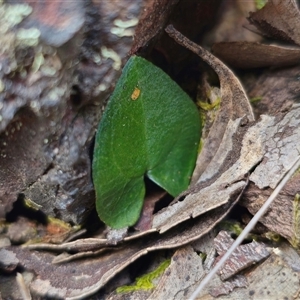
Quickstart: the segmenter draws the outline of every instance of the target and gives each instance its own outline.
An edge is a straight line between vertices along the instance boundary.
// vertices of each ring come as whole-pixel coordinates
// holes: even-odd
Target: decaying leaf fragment
[[[300,113],[300,106],[295,104],[289,112],[280,114],[276,117],[268,116],[262,116],[260,121],[247,129],[242,138],[242,140],[234,139],[233,149],[237,150],[237,155],[235,159],[232,152],[227,155],[232,158],[231,165],[224,165],[228,168],[220,173],[220,177],[209,186],[197,185],[191,190],[184,200],[180,201],[157,213],[154,217],[153,225],[163,231],[182,221],[190,217],[199,215],[208,209],[218,206],[229,200],[232,195],[241,191],[246,182],[241,179],[255,166],[257,166],[250,176],[250,181],[253,181],[259,188],[275,187],[294,163],[295,158],[299,152],[300,127],[298,125]]]
[[[146,231],[151,229],[152,226],[153,212],[155,208],[155,204],[163,197],[167,194],[166,192],[161,190],[162,191],[157,191],[152,194],[148,196],[146,195],[143,206],[142,212],[138,221],[135,225],[134,228],[139,231],[142,232]]]
[[[189,40],[180,33],[170,24],[166,29],[167,33],[180,44],[198,55],[208,64],[210,65],[217,74],[220,80],[221,98],[221,102],[219,112],[212,127],[199,156],[198,157],[196,170],[194,172],[194,181],[199,181],[199,178],[215,156],[230,120],[234,121],[239,118],[246,116],[249,121],[254,121],[254,117],[250,103],[240,82],[230,69],[214,56],[198,45]]]
[[[299,79],[299,64],[289,68],[282,68],[274,70],[265,70],[259,77],[253,78],[253,84],[251,88],[248,92],[249,98],[254,98],[259,97],[260,100],[255,103],[253,107],[255,115],[258,116],[262,114],[266,114],[273,115],[279,112],[286,111],[297,101],[300,90]]]
[[[218,296],[217,300],[224,300],[231,299],[229,300],[252,299],[299,299],[299,283],[300,273],[293,270],[291,265],[286,262],[283,257],[287,254],[285,248],[279,248],[275,251],[262,263],[255,268],[250,272],[246,274],[248,284],[247,288],[238,288],[233,290],[230,295]],[[280,256],[275,252],[282,252]],[[212,300],[216,298],[204,298]],[[200,299],[205,299],[200,297]]]
[[[299,106],[295,105],[289,112],[280,114],[276,117],[268,116],[262,116],[260,121],[251,126],[244,126],[242,117],[234,117],[235,113],[231,112],[231,119],[227,120],[223,134],[214,156],[208,164],[199,179],[199,183],[188,191],[185,199],[170,205],[155,215],[153,221],[153,227],[163,232],[192,217],[196,217],[207,211],[223,204],[235,197],[242,191],[246,184],[243,179],[254,167],[258,165],[250,179],[261,188],[269,186],[274,188],[293,164],[295,155],[299,152],[298,141],[300,132],[297,125],[297,117],[300,113]],[[168,27],[167,32],[181,43],[190,47],[197,53],[202,53],[202,49],[185,38],[172,27]],[[225,88],[225,106],[219,110],[221,115],[225,112],[229,114],[228,107],[232,109],[233,104],[230,99],[232,91]],[[240,113],[248,111],[252,113],[249,107],[250,103],[245,104],[240,106]],[[203,146],[208,149],[214,149],[213,144],[209,143]],[[218,126],[217,132],[222,126],[222,121]],[[221,66],[217,64],[219,72],[224,75],[220,70]],[[239,96],[242,91],[237,92],[237,87],[235,91]],[[286,136],[286,140],[280,141]],[[212,139],[212,143],[216,142]]]
[[[227,186],[223,180],[219,182],[214,185],[208,186],[204,188],[199,192],[191,193],[182,201],[173,204],[169,206],[165,209],[159,212],[154,216],[153,221],[153,227],[158,229],[162,233],[168,230],[176,225],[193,217],[194,218],[216,208],[226,204],[227,203],[231,203],[236,200],[243,190],[246,185],[246,181],[242,180]]]
[[[196,240],[208,233],[212,228],[224,218],[231,209],[233,205],[226,205],[225,207],[218,208],[213,211],[203,215],[201,219],[192,220],[173,229],[162,235],[158,233],[154,233],[150,236],[127,243],[114,248],[98,257],[93,256],[93,253],[88,253],[89,257],[85,259],[79,257],[75,254],[73,254],[75,260],[68,256],[68,264],[53,264],[53,260],[57,257],[53,254],[48,252],[31,251],[25,248],[15,247],[8,247],[6,251],[18,260],[20,265],[26,269],[34,271],[38,276],[31,285],[31,290],[37,295],[41,297],[60,297],[66,299],[81,299],[93,294],[106,284],[109,280],[131,263],[149,252],[164,249],[176,248]],[[66,243],[63,250],[70,251],[76,251],[76,247],[72,247],[73,243]],[[53,245],[51,250],[55,250],[55,246],[61,251],[64,245]],[[83,239],[79,243],[87,250],[88,246]]]
[[[211,294],[214,298],[219,296],[222,295],[227,295],[231,293],[235,288],[244,288],[248,286],[248,282],[246,277],[242,275],[237,275],[227,280],[219,285],[214,287],[209,290],[210,296]]]
[[[269,0],[263,8],[253,13],[250,13],[249,21],[253,24],[259,29],[266,35],[273,38],[291,42],[295,44],[300,45],[300,37],[299,33],[300,29],[300,13],[295,0]]]
[[[260,299],[298,299],[299,295],[299,280],[300,276],[299,269],[299,264],[300,258],[296,251],[286,244],[283,244],[279,247],[274,249],[265,261],[244,272],[244,275],[237,275],[223,282],[220,280],[219,276],[215,276],[197,297],[197,299],[206,300],[212,300],[216,299],[221,300]]]
[[[297,194],[300,189],[300,174],[296,173],[287,183],[280,194],[276,198],[269,208],[267,213],[260,219],[260,223],[264,224],[269,230],[289,240],[294,247],[298,247],[300,230],[299,229],[299,205],[297,198]],[[246,207],[253,216],[256,213],[273,191],[271,188],[267,188],[261,189],[253,183],[250,183],[241,200],[240,204]]]
[[[135,33],[136,37],[132,48],[131,53],[135,53],[141,48],[150,43],[151,39],[155,37],[163,28],[166,24],[170,14],[175,6],[180,0],[170,0],[172,1],[166,0],[155,0],[147,3],[147,7],[144,9]]]
[[[264,140],[266,153],[265,153],[264,158],[251,175],[250,180],[256,184],[261,189],[268,187],[275,188],[279,182],[292,166],[296,158],[299,154],[300,146],[298,142],[300,138],[300,119],[299,121],[300,106],[295,104],[289,112],[285,114],[283,113],[279,114],[275,117],[267,116],[261,116],[262,120],[261,122],[265,123],[265,127],[260,138]],[[259,123],[253,127],[254,130]]]
[[[192,286],[196,283],[204,276],[205,272],[203,268],[202,261],[201,257],[193,250],[191,246],[187,246],[176,251],[172,258],[171,263],[167,270],[165,272],[155,290],[149,297],[149,299],[188,299],[188,297],[192,291],[192,290],[188,288]]]
[[[268,257],[270,254],[267,250],[265,245],[254,241],[248,244],[241,245],[236,249],[221,269],[219,273],[222,280],[225,280],[229,278],[248,267]],[[234,241],[226,231],[220,231],[215,240],[215,247],[219,255],[223,255],[230,247]]]
[[[242,41],[243,42],[223,42],[214,44],[212,48],[212,52],[219,58],[231,66],[244,69],[253,68],[270,67],[292,66],[299,63],[300,59],[300,49],[287,47],[283,47],[275,45],[267,45],[258,43]]]
[[[265,45],[258,43],[244,42],[230,42],[218,43],[213,46],[213,50],[214,54],[233,67],[244,68],[251,68],[291,66],[299,63],[300,50],[298,48],[282,47],[274,45]],[[290,42],[297,45],[300,45],[299,31],[300,27],[300,13],[295,0],[289,1],[280,0],[278,1],[269,0],[263,8],[250,14],[249,21],[259,29],[263,35],[273,38]]]

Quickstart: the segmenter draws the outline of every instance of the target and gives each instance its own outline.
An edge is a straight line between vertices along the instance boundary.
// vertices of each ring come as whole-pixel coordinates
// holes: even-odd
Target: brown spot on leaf
[[[141,91],[138,87],[135,87],[135,88],[131,95],[131,99],[134,101],[138,99],[140,95]]]

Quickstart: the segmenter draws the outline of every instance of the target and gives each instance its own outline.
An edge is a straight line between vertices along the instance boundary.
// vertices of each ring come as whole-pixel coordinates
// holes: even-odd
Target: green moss
[[[292,230],[292,237],[290,241],[291,244],[294,248],[299,249],[300,247],[300,195],[297,193],[294,198],[293,203],[293,211]]]
[[[221,222],[219,226],[222,230],[225,230],[236,235],[237,236],[241,235],[240,234],[243,230],[243,228],[239,222],[235,221],[227,220],[225,220]]]
[[[267,2],[267,0],[255,0],[255,5],[257,9],[260,9],[264,7]]]
[[[263,97],[260,96],[256,97],[250,98],[250,102],[253,103],[257,102],[262,100],[262,98]]]
[[[239,236],[244,229],[240,223],[236,221],[230,220],[225,220],[221,222],[220,222],[219,226],[220,230],[224,230],[236,236]],[[256,235],[251,233],[249,233],[246,238],[245,240],[250,241],[254,240],[258,240],[260,238]]]
[[[267,239],[271,241],[276,243],[280,242],[281,238],[281,237],[278,233],[272,232],[266,232],[264,235]]]
[[[198,154],[201,153],[204,143],[205,142],[201,139],[199,143],[198,152]]]
[[[168,259],[160,264],[155,270],[151,272],[140,277],[136,278],[135,284],[131,286],[123,286],[116,289],[117,293],[125,293],[142,290],[150,290],[154,288],[155,288],[155,286],[152,281],[160,276],[170,264],[172,260]]]
[[[207,258],[207,254],[203,252],[202,251],[199,255],[202,261],[206,261],[204,260]]]
[[[197,105],[202,109],[206,111],[210,111],[216,109],[218,109],[220,105],[221,101],[221,98],[219,97],[212,103],[208,103],[205,101],[200,101],[202,100],[197,101]]]
[[[59,219],[52,217],[48,216],[47,218],[48,224],[50,224],[54,226],[59,227],[65,230],[69,230],[71,229],[71,225],[70,224],[63,221]]]
[[[198,97],[196,103],[199,108],[199,112],[200,116],[202,132],[201,139],[199,147],[199,153],[198,151],[199,154],[204,144],[207,137],[209,135],[210,129],[218,113],[218,111],[220,107],[221,100],[221,96],[220,89],[217,87],[207,87],[206,90],[205,94],[204,99],[202,99]]]
[[[30,199],[28,198],[26,198],[24,202],[25,206],[29,208],[37,211],[41,209],[42,207],[42,206],[36,203]]]

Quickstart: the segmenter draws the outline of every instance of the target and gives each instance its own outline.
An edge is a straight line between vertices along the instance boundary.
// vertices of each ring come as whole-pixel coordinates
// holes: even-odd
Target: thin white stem
[[[212,278],[219,270],[234,251],[242,242],[245,238],[255,226],[259,220],[263,215],[280,192],[287,182],[295,172],[300,166],[300,157],[299,155],[289,171],[284,177],[281,181],[267,200],[253,217],[251,220],[229,249],[215,266],[207,275],[201,282],[200,284],[191,296],[189,300],[195,300],[204,287],[209,283]]]
[[[27,300],[32,300],[32,298],[28,287],[25,282],[23,275],[21,273],[17,273],[16,277],[16,281],[19,288],[19,289],[22,299]]]

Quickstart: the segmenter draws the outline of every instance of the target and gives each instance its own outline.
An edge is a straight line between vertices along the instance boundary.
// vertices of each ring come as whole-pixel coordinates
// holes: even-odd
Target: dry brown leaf
[[[148,0],[143,3],[144,5],[140,19],[136,29],[133,45],[130,52],[131,54],[151,52],[153,45],[157,51],[164,55],[168,61],[175,61],[182,60],[182,55],[178,55],[180,50],[163,31],[164,27],[170,22],[175,24],[184,33],[188,35],[191,39],[196,38],[210,26],[212,26],[221,3],[217,0],[213,0],[206,2],[200,2],[192,0]],[[156,56],[152,57],[156,60]]]
[[[218,296],[217,300],[222,300],[259,299],[299,299],[299,283],[300,273],[294,272],[290,266],[284,262],[282,258],[274,253],[268,258],[268,259],[246,274],[248,284],[248,288],[238,288],[232,291],[230,295]],[[205,299],[201,297],[197,299]],[[215,299],[214,297],[209,299]]]
[[[295,225],[297,228],[297,210],[294,206],[294,200],[295,196],[300,190],[300,174],[295,174],[288,182],[281,192],[268,209],[268,213],[263,216],[259,221],[266,226],[270,231],[278,234],[284,237],[290,241],[294,240],[299,232],[295,232]],[[271,188],[261,189],[255,185],[256,184],[251,183],[245,192],[243,196],[241,201],[241,205],[245,206],[253,215],[256,213],[273,191]]]
[[[135,32],[135,38],[134,43],[131,50],[131,53],[135,53],[146,45],[160,32],[161,32],[167,23],[170,15],[174,7],[178,2],[180,0],[162,0],[164,1],[158,0],[152,0],[146,2],[146,6],[143,11],[138,25]]]
[[[299,121],[300,108],[299,104],[295,104],[289,112],[278,114],[274,117],[261,115],[261,121],[254,126],[248,131],[256,129],[260,124],[267,123],[264,128],[261,137],[257,137],[264,143],[264,149],[265,153],[262,161],[250,175],[250,181],[254,182],[260,189],[270,187],[274,189],[280,181],[289,170],[294,163],[295,159],[300,154],[300,146],[298,142],[300,139],[300,119]]]
[[[199,255],[195,252],[191,246],[187,246],[176,251],[172,258],[170,266],[166,269],[155,290],[149,297],[148,299],[166,299],[171,300],[188,299],[189,295],[194,291],[190,289],[191,285],[193,287],[205,274],[202,264],[202,260]]]
[[[191,193],[182,201],[177,202],[160,211],[154,216],[153,223],[153,227],[158,229],[162,233],[168,230],[178,224],[191,218],[195,218],[200,215],[229,203],[233,203],[237,199],[244,189],[247,182],[242,180],[235,183],[226,185],[227,181],[214,184],[215,185],[208,186],[200,190],[200,192]]]
[[[190,246],[187,246],[176,251],[172,258],[171,264],[164,273],[153,293],[149,296],[148,300],[153,299],[168,299],[172,300],[189,299],[193,292],[196,286],[202,279],[206,273],[204,269],[203,270],[202,260]],[[215,293],[216,295],[229,294],[234,289],[238,287],[247,287],[247,280],[243,275],[238,275],[223,283],[219,283],[219,286],[217,285],[218,281],[215,281],[216,285],[215,289],[211,294]]]
[[[241,41],[245,40],[250,41],[257,42],[261,40],[260,36],[245,28],[248,23],[246,18],[249,14],[249,11],[255,11],[255,2],[253,1],[235,0],[237,1],[221,1],[221,12],[215,20],[213,28],[205,33],[204,42],[205,45],[210,45],[215,43],[233,41]]]
[[[203,153],[205,167],[198,181],[200,183],[187,192],[186,198],[170,205],[155,215],[153,221],[153,227],[159,229],[160,232],[164,232],[177,224],[190,218],[198,216],[207,211],[225,203],[242,191],[245,186],[246,182],[242,180],[245,176],[249,172],[257,165],[255,172],[251,174],[250,179],[261,188],[269,186],[274,188],[290,168],[299,152],[297,144],[300,132],[297,128],[297,117],[300,112],[299,107],[295,106],[290,112],[273,117],[269,116],[262,116],[261,120],[254,125],[247,128],[243,126],[242,119],[239,115],[248,111],[248,115],[252,114],[249,102],[240,84],[229,69],[201,47],[191,42],[169,25],[166,31],[181,44],[187,47],[202,57],[216,69],[220,78],[222,95],[221,108],[214,125],[218,125],[214,131],[213,135],[208,137],[203,149],[200,154],[200,162]],[[233,94],[235,99],[241,99],[239,105],[232,100]],[[210,149],[214,157],[206,156],[205,152],[209,152]],[[217,133],[221,134],[221,140],[213,137]],[[229,78],[233,79],[229,82],[225,81]],[[277,171],[274,177],[274,167]]]
[[[241,275],[237,275],[226,281],[222,282],[218,276],[214,276],[208,284],[200,293],[196,299],[209,300],[218,299],[222,300],[259,299],[284,299],[285,296],[288,299],[298,299],[300,289],[299,286],[298,281],[300,277],[300,258],[296,251],[291,248],[287,243],[281,243],[280,247],[273,249],[269,258],[267,258],[264,262],[257,265],[244,271],[242,277]]]
[[[195,217],[208,210],[225,203],[242,191],[245,186],[246,182],[241,180],[253,167],[257,166],[250,176],[250,181],[252,181],[260,188],[275,187],[294,163],[295,157],[297,157],[300,150],[298,143],[300,136],[299,117],[300,113],[300,109],[299,105],[295,105],[289,112],[279,114],[275,117],[269,116],[262,116],[260,121],[248,128],[242,137],[242,142],[235,137],[232,149],[238,150],[235,157],[232,152],[227,153],[228,157],[222,157],[225,163],[219,168],[220,172],[220,177],[213,181],[210,185],[206,186],[200,184],[195,186],[182,201],[173,204],[155,215],[153,221],[153,226],[163,232],[167,230],[173,226],[191,217]],[[222,152],[216,159],[222,155]]]
[[[233,67],[245,69],[252,68],[271,67],[291,66],[299,63],[300,59],[300,49],[294,48],[290,48],[273,45],[266,45],[262,44],[243,41],[244,42],[225,42],[214,44],[212,48],[212,52],[219,58],[226,63]]]
[[[31,251],[27,249],[18,247],[10,247],[5,250],[18,259],[21,265],[26,269],[34,271],[38,276],[31,285],[31,290],[37,295],[44,297],[60,297],[66,299],[81,299],[94,293],[102,287],[113,277],[127,266],[140,257],[151,251],[163,249],[174,248],[184,245],[198,239],[210,231],[216,224],[222,220],[231,209],[232,205],[226,205],[206,214],[200,219],[192,220],[173,229],[162,235],[157,233],[144,239],[140,239],[118,247],[108,252],[102,253],[101,257],[91,257],[84,259],[72,261],[68,257],[68,263],[60,265],[53,264],[53,260],[57,257],[53,254],[44,252]],[[65,245],[66,250],[72,250]],[[81,240],[82,246],[85,240]],[[59,246],[60,251],[63,246]],[[75,253],[74,258],[78,258]]]
[[[249,98],[260,100],[253,102],[253,108],[256,115],[267,114],[274,115],[279,112],[286,111],[296,102],[298,102],[299,92],[300,94],[299,76],[300,74],[299,65],[285,69],[265,70],[260,76],[248,76],[247,81]]]
[[[158,190],[160,191],[155,191],[149,195],[148,196],[146,195],[140,217],[138,221],[134,226],[135,229],[141,232],[151,229],[152,225],[153,213],[155,206],[156,203],[167,194],[164,190]]]
[[[208,136],[198,158],[196,168],[194,172],[194,180],[196,182],[216,154],[230,120],[234,121],[239,118],[246,116],[249,121],[254,121],[254,117],[250,103],[239,80],[227,66],[223,64],[220,60],[198,45],[189,40],[180,33],[170,24],[166,29],[167,33],[180,44],[201,57],[206,63],[210,65],[217,74],[220,82],[221,96],[221,102],[219,111],[211,128]]]
[[[284,40],[290,42],[300,45],[300,13],[295,0],[269,0],[263,8],[255,12],[251,13],[248,19],[253,24],[266,35],[273,38],[278,39]]]
[[[235,275],[246,268],[267,258],[270,254],[267,250],[264,244],[254,241],[248,244],[238,246],[224,265],[219,272],[221,280],[225,280]],[[226,231],[220,231],[215,240],[215,247],[220,257],[227,251],[234,242],[234,241]]]
[[[235,288],[239,288],[240,287],[245,288],[248,286],[248,282],[246,277],[242,275],[237,275],[224,282],[223,281],[220,285],[210,289],[209,293],[215,298],[221,295],[227,295],[231,293]]]

